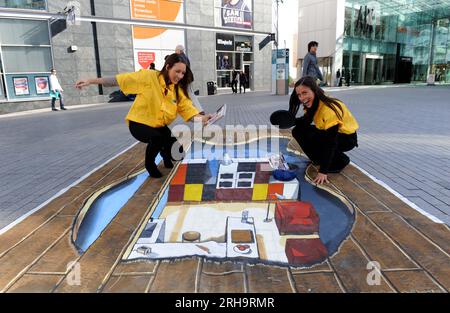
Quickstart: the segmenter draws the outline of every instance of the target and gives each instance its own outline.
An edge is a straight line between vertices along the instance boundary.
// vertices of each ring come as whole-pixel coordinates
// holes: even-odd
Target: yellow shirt
[[[160,76],[158,71],[152,70],[141,70],[137,72],[118,74],[116,78],[122,92],[126,94],[137,94],[136,98],[125,119],[127,122],[132,121],[154,127],[162,127],[171,124],[176,118],[178,112],[185,121],[187,121],[200,112],[193,106],[191,99],[186,96],[181,88],[178,89],[179,99],[178,103],[175,91],[175,85],[171,84],[167,87],[162,75]]]
[[[351,134],[355,133],[359,126],[356,120],[348,109],[345,104],[339,101],[343,111],[342,120],[339,119],[335,112],[321,101],[319,101],[319,105],[313,119],[316,128],[320,130],[326,130],[336,125],[339,125],[338,133]],[[339,108],[335,108],[340,112]]]

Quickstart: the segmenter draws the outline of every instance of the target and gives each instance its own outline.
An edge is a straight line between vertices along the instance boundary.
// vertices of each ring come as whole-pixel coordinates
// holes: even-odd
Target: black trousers
[[[246,83],[241,83],[240,81],[239,88],[241,94],[242,92],[242,86],[244,90],[244,94],[245,93],[246,87]]]
[[[159,152],[164,160],[173,160],[171,152],[172,147],[174,143],[178,143],[175,137],[173,137],[170,129],[166,126],[158,128],[154,128],[146,125],[130,121],[129,126],[129,130],[133,137],[139,141],[147,144],[145,160],[145,166],[148,171],[155,167],[155,159]],[[178,152],[183,153],[181,144]]]
[[[231,83],[232,92],[235,93],[237,93],[237,80],[233,80]]]
[[[59,100],[60,108],[64,108],[64,105],[63,94],[60,90],[59,93]],[[53,98],[52,96],[51,103],[52,109],[56,108],[55,107],[56,98]]]
[[[314,125],[297,125],[292,131],[293,137],[297,140],[303,151],[313,163],[320,164],[321,168],[325,162],[326,164],[331,156],[331,160],[327,171],[332,172],[338,172],[348,165],[350,161],[349,157],[344,152],[352,150],[357,144],[357,135],[356,133],[348,135],[347,134],[337,133],[334,139],[330,139],[330,134],[325,131],[317,129]]]

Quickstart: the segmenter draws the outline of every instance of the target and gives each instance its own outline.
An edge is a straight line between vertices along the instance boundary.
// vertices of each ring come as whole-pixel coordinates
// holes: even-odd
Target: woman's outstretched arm
[[[102,85],[106,87],[111,87],[118,86],[117,78],[113,77],[99,77],[101,78],[83,79],[77,81],[75,86],[77,89],[81,89],[90,85]]]

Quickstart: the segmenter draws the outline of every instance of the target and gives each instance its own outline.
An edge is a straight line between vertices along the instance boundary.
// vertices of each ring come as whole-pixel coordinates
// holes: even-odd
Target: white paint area
[[[167,206],[161,215],[159,220],[164,219],[166,224],[164,238],[166,243],[150,243],[146,244],[138,241],[128,259],[144,258],[151,259],[160,259],[193,256],[202,256],[218,258],[234,257],[247,258],[253,258],[257,257],[262,260],[280,263],[288,263],[285,251],[285,243],[288,238],[319,238],[318,234],[308,235],[298,235],[280,236],[274,218],[275,203],[270,203],[269,216],[269,222],[266,221],[268,203],[219,203],[215,204]],[[240,230],[247,229],[253,232],[255,243],[250,244],[252,253],[236,253],[235,246],[239,243],[232,243],[230,234],[233,229]],[[195,231],[200,233],[200,242],[182,242],[182,234],[189,231]],[[252,222],[245,225],[241,222],[243,211],[248,211],[248,220]],[[150,248],[152,253],[145,255],[136,251],[143,246]],[[227,230],[227,221],[233,221],[228,223],[229,228]],[[151,238],[159,237],[155,235]]]

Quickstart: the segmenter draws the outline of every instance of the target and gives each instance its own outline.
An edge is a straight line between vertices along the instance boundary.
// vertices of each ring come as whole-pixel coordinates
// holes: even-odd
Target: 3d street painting
[[[145,145],[137,144],[92,173],[0,236],[0,292],[286,292],[446,292],[450,291],[448,225],[426,216],[406,203],[352,164],[339,174],[330,174],[328,184],[316,186],[310,182],[317,176],[317,169],[304,157],[289,133],[280,131],[276,136],[269,134],[246,135],[246,140],[212,140],[192,143],[184,159],[170,169],[159,166],[165,177],[151,180],[143,169]],[[273,156],[282,153],[290,168],[282,175],[273,169]],[[74,284],[74,277],[80,277],[79,284]]]
[[[122,258],[123,263],[150,260],[161,260],[197,256],[215,260],[233,260],[284,266],[308,267],[322,262],[337,252],[342,242],[348,237],[354,222],[354,209],[346,197],[313,186],[305,177],[305,171],[310,161],[292,149],[290,139],[281,137],[271,137],[240,144],[221,146],[221,157],[217,157],[217,146],[210,143],[193,144],[183,160],[178,164],[154,201],[149,204],[150,212]],[[104,188],[93,195],[86,203],[75,221],[72,240],[81,252],[86,251],[102,231],[149,175],[145,172],[139,172],[127,180]],[[276,177],[268,159],[276,153],[281,153],[289,165],[291,177],[285,178]]]

